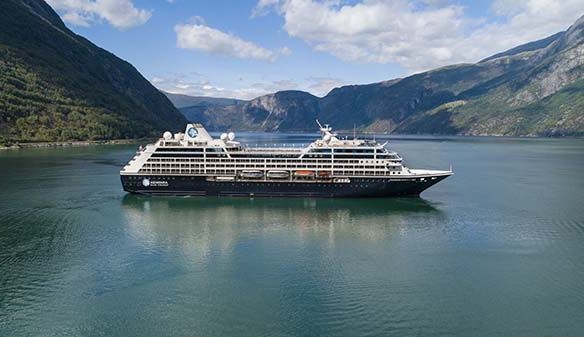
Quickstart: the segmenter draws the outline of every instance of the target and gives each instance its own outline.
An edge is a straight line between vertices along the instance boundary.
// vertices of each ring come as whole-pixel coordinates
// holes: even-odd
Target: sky
[[[321,97],[334,88],[344,85],[373,83],[407,76],[419,72],[457,63],[476,62],[495,53],[565,30],[584,13],[584,0],[312,0],[46,0],[58,13],[69,28],[132,64],[157,88],[170,92],[191,95],[248,99],[281,90],[304,90]]]

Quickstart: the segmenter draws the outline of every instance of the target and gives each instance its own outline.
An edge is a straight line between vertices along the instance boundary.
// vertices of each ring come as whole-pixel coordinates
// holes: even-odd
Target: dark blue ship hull
[[[421,192],[449,176],[451,174],[442,174],[433,176],[413,177],[351,178],[345,182],[311,180],[302,181],[294,180],[239,180],[227,181],[211,179],[203,176],[165,175],[121,175],[121,179],[124,190],[131,193],[154,195],[228,196],[287,197],[343,197],[347,198],[368,197],[418,196]]]

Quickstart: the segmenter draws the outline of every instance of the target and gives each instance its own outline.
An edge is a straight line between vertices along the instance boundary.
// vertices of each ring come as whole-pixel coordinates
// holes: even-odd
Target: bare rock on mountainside
[[[475,64],[462,64],[449,66],[399,79],[364,85],[353,85],[336,88],[321,98],[297,91],[284,91],[260,97],[243,104],[209,106],[194,117],[218,130],[233,128],[241,129],[286,131],[297,130],[314,130],[314,118],[331,123],[338,129],[351,129],[355,126],[363,130],[400,133],[430,134],[501,135],[530,136],[584,136],[584,16],[566,31],[555,34],[547,38],[525,44],[487,58]]]

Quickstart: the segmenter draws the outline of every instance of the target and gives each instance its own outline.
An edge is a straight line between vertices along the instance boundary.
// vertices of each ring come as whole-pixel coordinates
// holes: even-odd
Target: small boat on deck
[[[311,170],[298,170],[294,172],[294,176],[300,178],[314,178],[315,176],[315,172]]]
[[[241,178],[250,179],[260,179],[264,177],[264,175],[263,171],[255,170],[244,170],[240,172],[240,176]]]
[[[281,170],[271,170],[267,172],[267,177],[271,179],[284,179],[289,178],[290,174],[290,172],[289,171]]]

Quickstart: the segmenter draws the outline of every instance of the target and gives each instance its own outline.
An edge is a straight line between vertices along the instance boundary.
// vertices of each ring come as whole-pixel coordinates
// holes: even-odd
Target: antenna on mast
[[[353,129],[353,138],[355,141],[356,137],[356,125],[354,122]]]
[[[333,130],[332,129],[329,125],[330,124],[325,124],[324,128],[321,123],[317,120],[316,121],[320,128],[320,131],[325,134],[328,133],[329,133]]]

